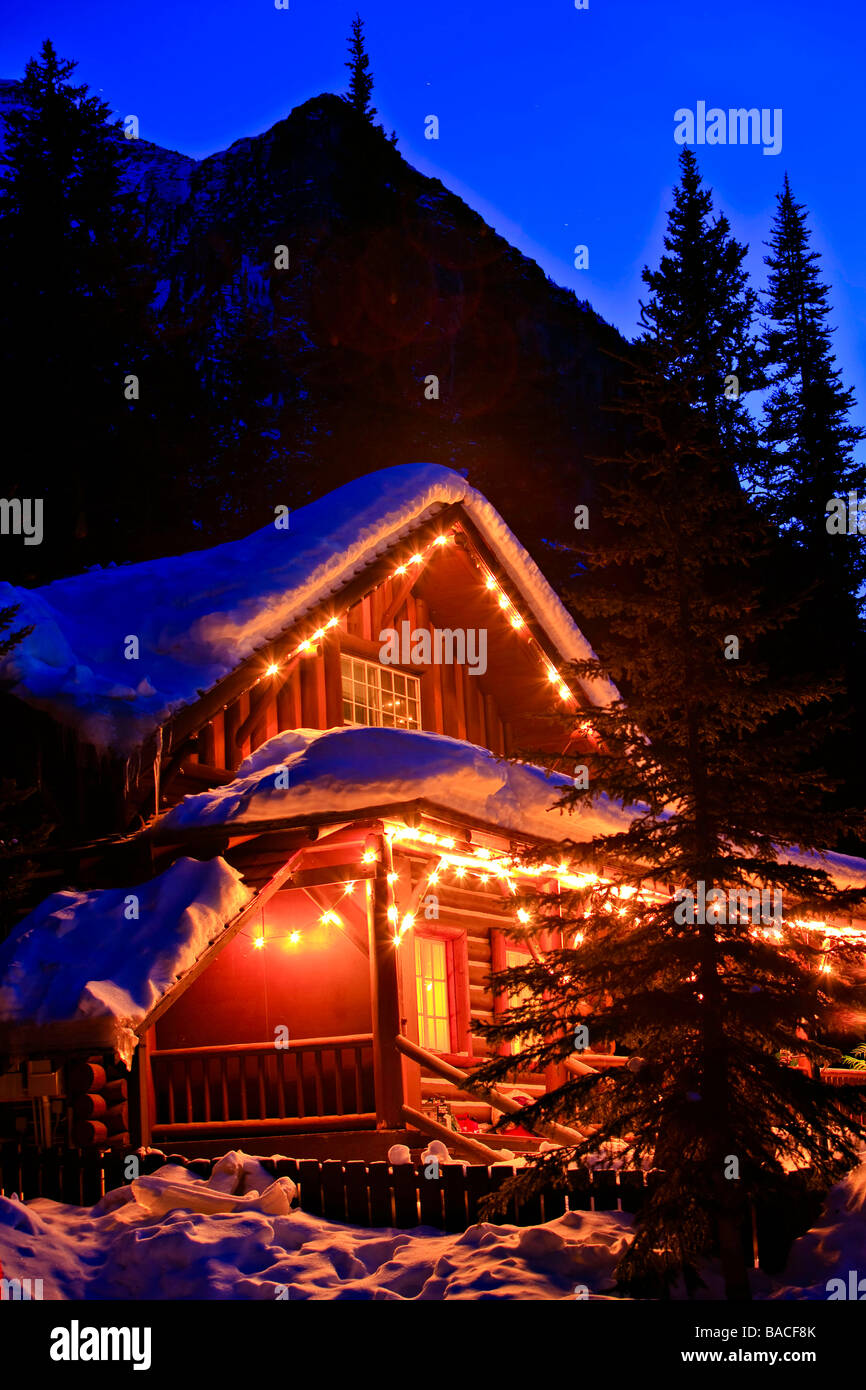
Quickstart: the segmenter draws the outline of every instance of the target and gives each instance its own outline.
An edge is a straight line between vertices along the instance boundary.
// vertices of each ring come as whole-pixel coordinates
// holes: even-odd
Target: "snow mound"
[[[26,1208],[40,1231],[36,1242],[28,1229],[0,1224],[0,1263],[7,1278],[43,1278],[46,1299],[247,1299],[423,1301],[455,1300],[572,1299],[579,1284],[589,1290],[590,1298],[610,1296],[613,1271],[631,1236],[631,1217],[616,1213],[571,1213],[536,1229],[480,1223],[456,1236],[421,1226],[409,1231],[352,1228],[295,1211],[288,1215],[264,1208],[267,1192],[245,1203],[243,1193],[227,1194],[169,1164],[85,1210],[38,1198]],[[228,1157],[237,1177],[237,1162],[247,1179],[256,1161],[238,1153]],[[162,1178],[162,1197],[186,1199],[166,1209],[152,1199]],[[228,1203],[221,1211],[210,1203]]]
[[[537,567],[492,506],[457,473],[438,465],[418,463],[393,467],[359,478],[291,514],[288,530],[269,525],[240,540],[182,555],[126,566],[98,569],[30,591],[0,582],[0,608],[20,604],[15,626],[34,625],[34,631],[0,665],[0,678],[21,699],[74,725],[94,746],[127,754],[177,709],[196,700],[267,641],[338,592],[360,571],[427,519],[450,504],[461,502],[515,586],[523,593],[564,661],[591,655],[591,648]],[[594,703],[606,703],[614,692],[605,682],[585,682],[586,693]],[[139,660],[125,658],[129,635],[139,638]]]
[[[625,1213],[572,1211],[542,1225],[523,1227],[480,1222],[455,1235],[422,1226],[409,1230],[356,1228],[288,1209],[295,1190],[288,1178],[274,1182],[258,1160],[237,1150],[218,1161],[208,1181],[170,1164],[107,1195],[91,1209],[40,1199],[26,1204],[0,1197],[0,1265],[6,1278],[43,1279],[46,1299],[386,1300],[391,1301],[608,1299],[615,1296],[614,1272],[632,1237],[632,1218]],[[794,1244],[786,1271],[776,1279],[756,1270],[749,1278],[756,1299],[820,1299],[858,1296],[866,1238],[866,1163],[831,1191],[818,1225]],[[695,1297],[700,1303],[725,1297],[718,1261],[703,1261],[700,1271],[704,1286]],[[688,1292],[678,1283],[671,1296],[685,1301]]]
[[[443,735],[395,729],[349,727],[325,731],[301,730],[279,733],[257,748],[240,766],[233,782],[201,793],[189,795],[160,819],[161,831],[290,817],[338,809],[347,810],[421,799],[506,829],[558,839],[583,837],[626,830],[631,817],[607,798],[568,814],[550,809],[573,783],[566,777],[530,765],[505,762],[486,749]]]
[[[297,1189],[288,1177],[272,1180],[257,1160],[239,1151],[234,1151],[221,1158],[206,1181],[178,1165],[166,1165],[155,1173],[134,1179],[131,1184],[132,1195],[136,1203],[151,1215],[162,1215],[179,1209],[211,1215],[222,1213],[241,1214],[255,1211],[280,1216],[289,1215]]]
[[[798,1299],[825,1300],[834,1292],[837,1298],[847,1299],[853,1296],[859,1301],[866,1293],[866,1283],[858,1290],[859,1279],[866,1277],[866,1163],[862,1163],[829,1191],[817,1225],[794,1242],[782,1279],[782,1286],[774,1296],[783,1300]],[[841,1280],[843,1292],[831,1286],[831,1280]]]
[[[0,1021],[40,1026],[98,1018],[110,1019],[114,1027],[114,1046],[128,1066],[136,1041],[133,1029],[253,895],[242,882],[240,874],[221,857],[207,862],[182,857],[151,881],[133,888],[59,892],[49,896],[15,928],[10,937],[0,945]]]

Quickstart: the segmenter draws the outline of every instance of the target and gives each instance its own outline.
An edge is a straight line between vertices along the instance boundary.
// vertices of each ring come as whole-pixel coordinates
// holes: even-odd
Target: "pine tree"
[[[47,40],[38,59],[29,60],[20,90],[22,107],[6,116],[6,148],[0,164],[0,251],[4,266],[0,368],[12,407],[6,422],[12,494],[44,498],[45,542],[39,549],[21,550],[19,577],[31,578],[26,566],[40,566],[39,579],[67,572],[106,557],[99,549],[140,524],[140,515],[133,515],[142,493],[136,448],[140,418],[147,405],[127,398],[129,375],[143,379],[148,347],[147,305],[151,290],[147,248],[131,205],[121,192],[123,141],[104,101],[69,80],[77,64],[60,58]],[[150,476],[160,459],[149,456]]]
[[[861,535],[831,533],[827,506],[832,498],[844,499],[847,524],[858,530],[857,502],[849,503],[849,493],[863,501],[866,466],[854,460],[854,448],[866,435],[849,421],[854,392],[845,388],[831,348],[829,290],[820,277],[820,255],[811,249],[806,207],[795,201],[786,175],[768,245],[768,283],[763,306],[765,318],[763,344],[769,389],[764,409],[763,436],[759,465],[749,481],[756,503],[784,537],[788,569],[796,572],[798,584],[807,592],[789,657],[807,650],[815,666],[840,673],[846,694],[837,703],[849,711],[848,722],[857,728],[866,714],[866,634],[862,619],[862,587],[866,578],[866,545]],[[825,762],[842,780],[848,798],[861,802],[866,781],[860,765],[851,758],[847,740],[837,735],[822,752]]]
[[[759,496],[778,528],[789,532],[828,603],[849,606],[866,578],[866,547],[860,537],[841,539],[827,532],[826,503],[833,497],[846,498],[849,491],[861,493],[866,485],[866,466],[853,460],[853,447],[866,437],[866,432],[849,421],[854,402],[853,390],[845,387],[831,347],[829,288],[820,278],[820,253],[811,249],[806,207],[795,201],[786,174],[764,261],[769,271],[764,311],[767,319],[764,337],[770,389],[764,412],[766,465]]]
[[[634,387],[622,406],[638,427],[628,455],[606,459],[603,501],[608,526],[585,533],[574,611],[601,619],[600,658],[572,664],[572,678],[606,676],[631,699],[578,712],[589,741],[573,760],[589,770],[560,802],[569,809],[607,798],[632,810],[624,830],[565,844],[576,873],[562,894],[540,889],[522,898],[528,940],[554,946],[531,963],[497,974],[493,985],[526,994],[485,1031],[493,1044],[522,1038],[523,1066],[537,1071],[571,1062],[578,1027],[586,1027],[590,1050],[623,1049],[630,1061],[607,1071],[561,1072],[562,1081],[515,1118],[575,1124],[587,1137],[580,1144],[540,1155],[501,1192],[503,1200],[567,1178],[567,1162],[616,1145],[636,1164],[652,1161],[660,1171],[617,1273],[622,1287],[641,1295],[663,1294],[679,1276],[694,1287],[702,1255],[720,1255],[729,1298],[750,1296],[742,1235],[751,1200],[782,1199],[785,1165],[806,1162],[825,1183],[856,1161],[853,1126],[827,1086],[781,1056],[806,1058],[810,1068],[838,1057],[825,1038],[857,1028],[863,993],[849,951],[840,944],[828,974],[823,932],[801,923],[830,912],[849,914],[859,895],[840,891],[822,869],[804,863],[799,850],[831,842],[839,824],[826,807],[827,783],[820,772],[803,770],[805,755],[818,741],[828,688],[777,684],[761,660],[762,641],[788,616],[765,603],[759,559],[773,544],[769,530],[746,505],[688,384],[672,383],[650,345],[636,362]],[[488,1084],[508,1077],[515,1061],[501,1055],[474,1074]],[[687,891],[699,902],[702,883],[712,906],[689,917]],[[563,845],[543,847],[539,860],[561,862]],[[793,734],[783,720],[792,709],[800,718]]]
[[[350,71],[350,82],[348,95],[345,99],[355,110],[372,124],[377,111],[370,103],[373,86],[373,80],[363,34],[363,22],[357,13],[352,23],[351,37],[349,44],[350,59],[345,64]]]
[[[760,364],[752,325],[757,299],[743,265],[749,249],[731,236],[730,225],[723,213],[713,218],[712,191],[704,187],[694,153],[685,146],[680,155],[681,180],[675,191],[664,242],[665,252],[656,271],[645,266],[642,277],[652,293],[647,303],[641,303],[641,321],[645,341],[653,341],[660,368],[671,379],[687,385],[694,400],[702,406],[722,448],[743,467],[756,455],[756,432],[742,400],[743,394],[761,385]]]

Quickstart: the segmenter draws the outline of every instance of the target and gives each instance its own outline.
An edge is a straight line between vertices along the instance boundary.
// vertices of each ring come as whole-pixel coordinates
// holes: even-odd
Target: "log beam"
[[[400,1032],[399,965],[396,946],[393,941],[394,928],[387,915],[389,894],[387,881],[388,861],[384,852],[377,865],[376,876],[365,884],[370,955],[370,984],[377,1127],[381,1129],[400,1129],[404,1099],[402,1058],[393,1042]]]

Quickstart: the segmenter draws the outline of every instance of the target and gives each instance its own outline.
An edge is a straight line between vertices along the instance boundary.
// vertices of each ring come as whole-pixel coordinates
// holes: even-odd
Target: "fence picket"
[[[309,1214],[363,1228],[387,1227],[410,1228],[420,1224],[457,1234],[482,1219],[478,1203],[514,1173],[511,1165],[499,1164],[492,1168],[454,1163],[442,1165],[438,1179],[424,1177],[425,1164],[390,1165],[384,1161],[264,1158],[269,1175],[290,1177],[299,1187],[300,1208]],[[0,1142],[0,1191],[8,1197],[15,1191],[27,1202],[39,1196],[75,1205],[93,1206],[102,1195],[126,1183],[125,1162],[132,1150],[37,1149],[17,1141]],[[790,1202],[783,1213],[760,1203],[756,1212],[761,1267],[775,1273],[787,1257],[791,1241],[817,1219],[822,1196],[811,1188],[808,1174],[796,1173],[790,1176]],[[577,1169],[568,1172],[568,1197],[571,1210],[616,1211],[618,1198],[624,1214],[637,1212],[663,1174],[654,1172]],[[489,1220],[525,1226],[551,1221],[564,1212],[566,1191],[550,1187]],[[165,1164],[181,1164],[197,1177],[208,1179],[215,1160],[154,1151],[139,1155],[142,1172],[153,1173]]]

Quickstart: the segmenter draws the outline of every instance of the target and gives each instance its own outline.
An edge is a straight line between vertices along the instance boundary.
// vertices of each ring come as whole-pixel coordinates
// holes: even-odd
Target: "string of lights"
[[[495,879],[514,896],[540,877],[548,877],[558,890],[581,891],[589,889],[600,897],[596,909],[624,916],[629,909],[623,904],[638,894],[638,902],[648,908],[672,901],[670,894],[615,883],[604,876],[576,869],[566,861],[529,864],[510,854],[497,853],[484,846],[460,846],[454,837],[427,830],[388,820],[383,830],[387,893],[386,917],[391,927],[393,946],[398,947],[417,919],[414,910],[401,910],[396,893],[400,877],[393,864],[393,845],[405,843],[431,850],[436,860],[423,877],[424,889],[435,890],[449,873],[457,886],[472,877],[484,885]],[[866,930],[809,919],[794,919],[780,925],[752,926],[750,935],[781,943],[787,932],[822,933],[822,951],[819,973],[833,973],[829,958],[834,942],[866,946]],[[347,880],[335,905],[320,912],[318,926],[342,929],[345,925],[338,909],[340,902],[354,894],[358,882]],[[516,934],[533,923],[533,915],[527,907],[519,906],[512,911]],[[271,932],[270,940],[282,939],[295,946],[303,939],[298,929],[281,936]],[[378,861],[380,853],[367,847],[358,858],[366,867]],[[253,947],[260,950],[267,943],[264,925],[253,940]],[[572,943],[578,947],[586,938],[580,930],[572,935]],[[593,906],[586,906],[584,916],[593,916]]]
[[[540,643],[531,632],[512,598],[506,592],[494,574],[473,554],[470,558],[484,580],[485,589],[494,597],[513,629],[524,633],[531,648],[536,651],[549,682],[556,687],[556,692],[563,702],[576,702],[576,698]],[[325,623],[287,652],[282,663],[272,662],[265,669],[264,676],[272,678],[297,658],[314,651],[316,643],[324,638],[327,632],[345,620],[348,610],[330,617]],[[415,552],[403,563],[397,566],[392,573],[392,578],[401,578],[410,573],[413,566],[423,565],[433,552],[447,545],[453,539],[453,533],[443,533],[433,538],[425,547]]]
[[[517,895],[520,881],[547,877],[556,883],[558,890],[580,891],[590,887],[605,895],[604,910],[626,915],[627,907],[616,908],[610,898],[630,898],[637,889],[615,884],[599,875],[578,870],[565,862],[530,864],[506,854],[496,855],[486,847],[458,847],[455,838],[389,821],[384,830],[390,867],[386,875],[388,890],[387,918],[393,929],[393,944],[398,947],[416,920],[413,911],[401,912],[395,890],[400,876],[393,870],[392,845],[410,840],[436,851],[437,861],[426,880],[426,886],[434,888],[449,871],[458,884],[468,876],[476,877],[484,886],[494,877],[507,887],[510,894]],[[529,628],[518,607],[488,567],[474,553],[469,555],[483,580],[485,590],[490,593],[513,629],[522,633],[536,651],[547,678],[563,702],[576,702],[576,697]],[[263,674],[272,678],[301,656],[314,652],[317,643],[344,621],[349,611],[334,615],[286,654],[283,663],[270,663]],[[828,954],[834,938],[866,946],[866,932],[853,927],[830,926],[827,922],[795,919],[786,925],[803,932],[822,932]],[[439,534],[392,571],[392,578],[401,579],[453,539],[453,533]],[[323,911],[318,918],[319,926],[341,928],[345,925],[336,907]],[[780,925],[754,928],[751,935],[779,942],[784,938]],[[527,908],[518,907],[514,914],[516,929],[529,926],[533,918]],[[641,901],[648,906],[669,900],[669,895],[641,890]],[[267,942],[264,926],[253,940],[253,947],[261,950]],[[361,863],[368,865],[377,860],[377,852],[367,849],[361,854]],[[292,930],[285,939],[293,946],[302,940],[300,931]],[[340,900],[355,891],[355,882],[346,883]],[[825,952],[820,968],[824,974],[832,971]],[[576,946],[586,939],[581,931],[572,936]],[[584,911],[586,917],[593,915],[591,906]]]

